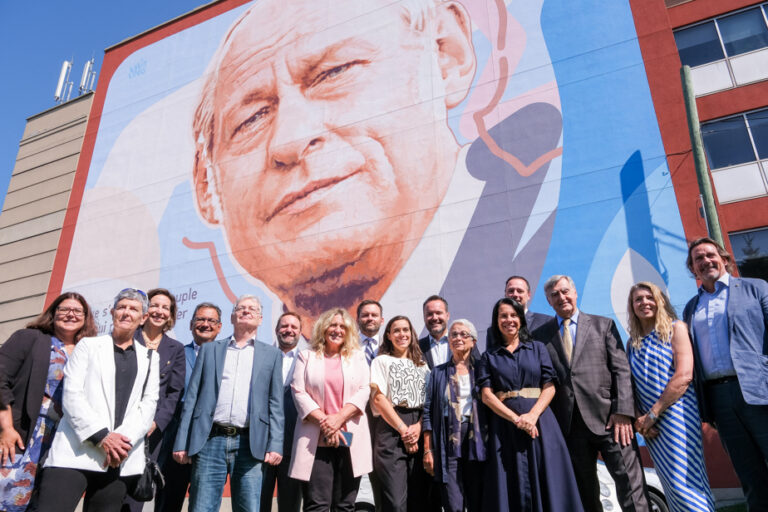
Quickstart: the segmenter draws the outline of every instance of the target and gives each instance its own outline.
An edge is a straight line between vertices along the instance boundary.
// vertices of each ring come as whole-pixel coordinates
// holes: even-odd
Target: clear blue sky
[[[27,118],[55,106],[54,93],[62,62],[75,59],[70,79],[74,82],[72,98],[75,96],[85,62],[94,56],[97,73],[101,70],[104,49],[209,2],[204,0],[75,0],[69,2],[0,0],[0,44],[4,76],[0,82],[0,204],[4,199]]]

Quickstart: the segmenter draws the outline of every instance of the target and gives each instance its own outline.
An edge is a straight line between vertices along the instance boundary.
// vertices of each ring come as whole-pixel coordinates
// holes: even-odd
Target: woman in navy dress
[[[487,450],[486,483],[484,509],[500,511],[579,512],[583,510],[566,444],[555,418],[548,406],[554,396],[556,377],[548,352],[542,343],[532,340],[527,329],[523,307],[513,299],[503,298],[496,303],[493,309],[491,328],[496,339],[502,340],[502,346],[494,348],[484,354],[477,370],[477,385],[481,390],[483,402],[491,409],[490,432]]]

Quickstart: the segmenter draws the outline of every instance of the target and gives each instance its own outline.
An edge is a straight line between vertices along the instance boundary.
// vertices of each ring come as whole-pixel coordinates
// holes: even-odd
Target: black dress
[[[487,451],[486,484],[484,496],[484,509],[500,511],[579,512],[583,510],[566,444],[553,413],[548,407],[541,415],[537,425],[540,436],[534,439],[510,422],[495,414],[490,414],[490,430]],[[534,341],[520,344],[513,354],[504,347],[498,347],[484,354],[477,368],[477,386],[481,389],[489,386],[493,392],[519,390],[523,388],[542,388],[546,383],[557,381],[548,352],[542,343]],[[517,397],[504,400],[504,404],[516,413],[521,414],[528,412],[536,404],[536,399]]]

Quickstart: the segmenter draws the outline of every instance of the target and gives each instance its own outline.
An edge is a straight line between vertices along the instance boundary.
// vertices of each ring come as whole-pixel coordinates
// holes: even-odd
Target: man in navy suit
[[[278,465],[282,459],[284,422],[283,401],[282,364],[279,350],[257,340],[256,335],[262,320],[262,309],[258,298],[244,294],[238,300],[230,317],[235,331],[232,336],[202,346],[190,379],[179,428],[174,447],[174,458],[180,463],[192,462],[189,508],[191,512],[213,512],[219,510],[222,493],[228,474],[231,478],[232,501],[233,509],[258,512],[261,493],[263,464]]]
[[[695,350],[695,383],[702,420],[715,426],[730,457],[743,488],[750,511],[768,511],[768,329],[768,283],[760,279],[741,278],[730,276],[733,266],[733,258],[721,245],[709,238],[700,238],[690,243],[687,261],[688,268],[701,283],[698,293],[686,305],[683,316],[688,325]]]
[[[190,321],[190,329],[192,333],[193,341],[184,346],[184,350],[186,362],[185,385],[185,391],[188,387],[189,383],[200,347],[205,343],[215,340],[221,329],[221,310],[216,304],[204,302],[197,305]],[[165,487],[158,492],[155,501],[155,511],[160,512],[181,512],[189,484],[191,472],[191,465],[177,463],[170,452],[161,454],[159,460],[165,480]],[[184,396],[182,396],[171,422],[165,432],[164,445],[171,450],[176,436],[184,402]]]
[[[514,275],[507,279],[505,286],[505,296],[518,302],[524,307],[527,327],[530,334],[553,318],[548,315],[534,312],[527,309],[531,298],[530,284],[524,276]],[[493,331],[490,325],[486,332],[486,351],[497,345],[498,341],[493,338]]]
[[[302,500],[302,490],[301,481],[293,479],[288,476],[294,433],[297,417],[297,412],[290,386],[297,357],[300,351],[307,348],[307,344],[301,338],[302,319],[296,312],[283,312],[279,318],[275,329],[276,341],[275,346],[280,349],[282,357],[282,375],[284,390],[284,410],[285,422],[283,458],[278,466],[266,466],[262,485],[261,512],[270,512],[272,508],[272,496],[277,482],[277,498],[278,512],[299,512]]]

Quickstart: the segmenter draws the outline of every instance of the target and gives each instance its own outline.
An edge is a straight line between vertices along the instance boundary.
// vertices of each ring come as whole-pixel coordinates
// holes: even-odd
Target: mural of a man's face
[[[447,110],[463,100],[475,70],[469,20],[462,5],[442,2],[420,23],[398,4],[376,0],[336,1],[332,2],[259,0],[235,25],[223,43],[205,88],[197,119],[204,149],[198,149],[195,183],[198,207],[206,222],[223,226],[232,254],[245,270],[265,283],[293,308],[315,314],[333,304],[352,305],[365,296],[381,296],[415,247],[441,201],[452,175],[459,147],[445,119]]]

